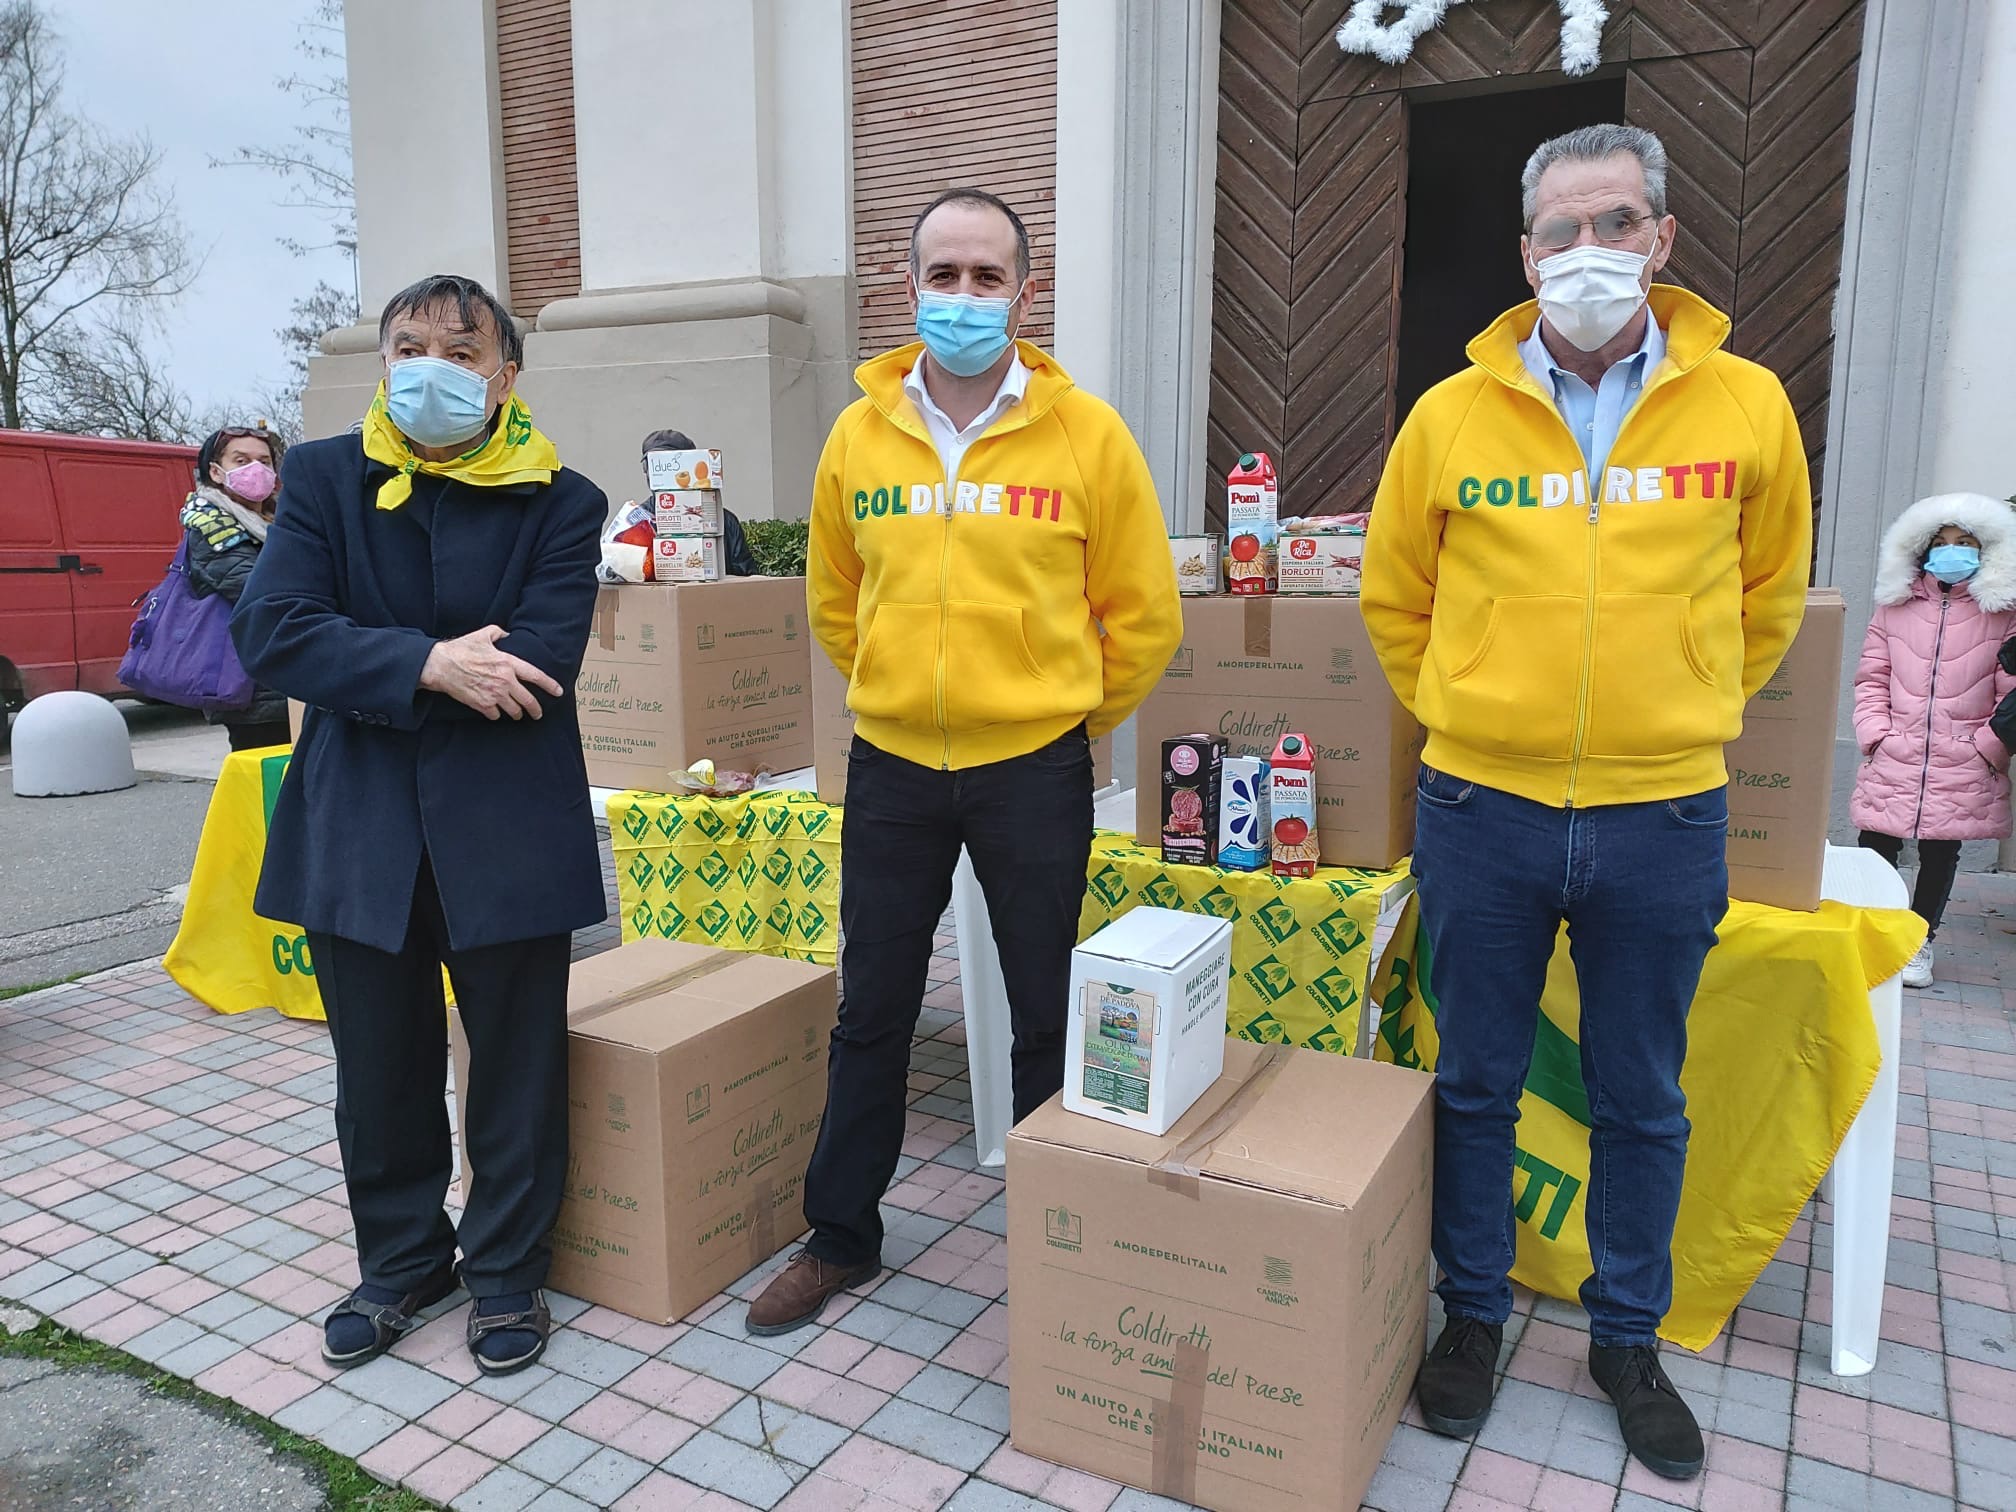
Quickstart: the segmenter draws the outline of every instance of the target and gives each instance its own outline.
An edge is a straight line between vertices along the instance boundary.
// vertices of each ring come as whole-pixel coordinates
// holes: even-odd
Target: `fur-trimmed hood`
[[[1979,607],[1993,614],[2016,607],[2016,507],[1996,498],[1973,493],[1953,493],[1925,498],[1911,505],[1886,531],[1881,545],[1874,595],[1877,604],[1900,604],[1911,598],[1922,574],[1925,555],[1934,538],[1945,525],[1958,525],[1980,541],[1982,567],[1964,586]]]

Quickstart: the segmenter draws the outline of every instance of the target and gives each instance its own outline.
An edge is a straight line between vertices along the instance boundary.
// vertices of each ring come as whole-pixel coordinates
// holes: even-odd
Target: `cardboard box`
[[[1292,730],[1306,734],[1317,752],[1316,783],[1322,860],[1329,865],[1387,868],[1410,853],[1413,842],[1415,776],[1422,734],[1390,690],[1366,634],[1359,602],[1348,598],[1221,597],[1184,599],[1185,640],[1137,717],[1137,839],[1144,845],[1159,845],[1161,743],[1170,736],[1198,730],[1225,735],[1231,755],[1271,756],[1279,736]]]
[[[811,652],[811,679],[814,759],[817,796],[826,803],[845,805],[849,754],[854,733],[854,717],[847,706],[848,682],[817,645]],[[1107,736],[1092,741],[1095,791],[1109,787],[1113,780],[1112,742]]]
[[[659,537],[684,536],[720,536],[724,531],[723,509],[720,491],[692,489],[660,492],[654,498],[654,534]]]
[[[1186,595],[1207,595],[1219,592],[1221,587],[1220,538],[1214,534],[1170,536],[1170,545],[1177,573],[1179,593]]]
[[[672,773],[706,757],[725,770],[783,772],[810,765],[812,757],[809,638],[803,578],[747,578],[700,585],[629,585],[603,588],[575,694],[590,783],[606,787],[662,790]]]
[[[1283,594],[1314,594],[1355,596],[1360,592],[1365,536],[1364,526],[1342,524],[1333,518],[1317,517],[1283,526],[1278,553],[1278,591]]]
[[[553,1235],[552,1288],[654,1323],[674,1323],[804,1232],[802,1183],[824,1112],[828,1039],[837,1014],[837,978],[831,969],[770,957],[656,940],[637,942],[575,964],[569,987],[569,1154],[567,1191]],[[450,1010],[459,1126],[466,1130],[467,1038],[459,1010]],[[461,1150],[465,1183],[473,1175],[465,1138]]]
[[[1226,1042],[1231,940],[1229,920],[1145,906],[1128,912],[1078,946],[1072,956],[1064,1106],[1074,1112],[1158,1136],[1172,1127],[1221,1074]]]
[[[653,541],[653,582],[669,584],[718,582],[726,576],[722,538],[715,536],[660,536]]]
[[[665,491],[720,488],[723,478],[722,456],[718,449],[693,449],[650,452],[646,454],[647,482],[653,493]]]
[[[811,652],[811,682],[814,758],[817,796],[826,803],[844,805],[848,771],[848,756],[854,732],[854,718],[847,704],[849,684],[822,649],[815,645]]]
[[[1018,1451],[1221,1512],[1297,1512],[1358,1508],[1406,1400],[1423,1353],[1429,1273],[1432,1076],[1366,1060],[1228,1040],[1224,1075],[1173,1130],[1159,1137],[1068,1114],[1056,1099],[1013,1130],[1007,1139],[1011,1438]]]
[[[1730,823],[1728,850],[1731,897],[1809,912],[1819,907],[1826,841],[1829,831],[1846,605],[1838,589],[1818,588],[1809,591],[1804,621],[1781,667],[1746,707],[1743,734],[1727,747]]]

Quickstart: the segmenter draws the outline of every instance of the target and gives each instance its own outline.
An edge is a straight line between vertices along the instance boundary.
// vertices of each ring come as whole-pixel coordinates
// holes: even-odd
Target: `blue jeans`
[[[1509,1316],[1516,1221],[1512,1191],[1519,1106],[1540,1029],[1539,1003],[1561,925],[1567,924],[1581,1001],[1579,1061],[1591,1132],[1590,1175],[1584,1210],[1593,1271],[1580,1290],[1595,1343],[1609,1347],[1651,1345],[1672,1298],[1671,1239],[1681,1194],[1690,1125],[1679,1080],[1686,1049],[1686,1020],[1703,964],[1727,907],[1727,794],[1721,789],[1669,802],[1561,810],[1422,768],[1414,869],[1429,943],[1439,1047],[1432,1248],[1445,1277],[1437,1289],[1449,1314],[1502,1324]],[[1549,1205],[1542,1202],[1526,1221],[1542,1221]]]

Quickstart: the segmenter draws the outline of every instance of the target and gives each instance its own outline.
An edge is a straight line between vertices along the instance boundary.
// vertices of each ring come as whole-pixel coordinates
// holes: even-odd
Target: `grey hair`
[[[1521,175],[1522,209],[1525,224],[1530,231],[1537,211],[1537,190],[1547,169],[1560,162],[1597,162],[1623,153],[1636,157],[1642,166],[1648,202],[1655,217],[1663,217],[1667,211],[1666,193],[1668,158],[1663,143],[1651,130],[1627,124],[1605,123],[1580,128],[1542,142],[1529,157]]]

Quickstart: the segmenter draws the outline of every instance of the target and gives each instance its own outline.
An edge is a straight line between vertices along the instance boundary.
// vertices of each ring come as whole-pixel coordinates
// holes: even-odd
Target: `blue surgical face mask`
[[[1934,547],[1928,552],[1925,563],[1926,570],[1941,582],[1950,586],[1965,582],[1978,572],[1980,565],[1979,548],[1956,544],[1941,544]]]
[[[402,359],[390,364],[387,383],[387,411],[393,423],[410,442],[429,447],[446,447],[468,441],[480,433],[490,416],[488,385],[497,374],[483,375],[445,359],[422,356]]]
[[[1007,351],[1011,341],[1007,323],[1014,299],[919,291],[915,326],[932,358],[950,374],[969,378],[985,372]]]

